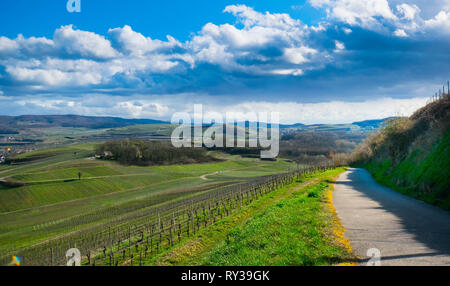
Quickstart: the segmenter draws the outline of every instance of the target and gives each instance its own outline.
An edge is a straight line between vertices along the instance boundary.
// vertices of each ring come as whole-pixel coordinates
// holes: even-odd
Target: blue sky
[[[191,111],[194,103],[203,103],[206,110],[222,112],[229,111],[280,111],[282,123],[339,123],[409,114],[424,103],[450,76],[450,0],[364,0],[244,1],[117,1],[81,0],[81,13],[68,13],[65,0],[0,0],[0,106],[4,115],[34,114],[74,114],[169,119],[175,111]]]
[[[26,36],[43,36],[51,38],[55,30],[62,25],[72,24],[80,29],[103,34],[112,27],[122,27],[129,24],[135,30],[145,35],[160,39],[164,38],[169,34],[181,41],[189,40],[190,35],[200,30],[205,23],[212,22],[218,24],[236,21],[234,17],[229,14],[221,12],[226,6],[234,4],[244,4],[260,11],[269,11],[275,13],[288,13],[297,18],[301,18],[304,23],[310,24],[316,22],[325,15],[323,12],[310,6],[306,0],[294,1],[272,1],[264,0],[242,1],[226,1],[218,0],[214,1],[202,0],[182,1],[178,0],[156,1],[126,0],[89,0],[81,1],[82,7],[82,13],[67,13],[66,8],[67,0],[20,0],[10,1],[2,0],[1,8],[0,29],[1,35],[14,38],[21,33]]]

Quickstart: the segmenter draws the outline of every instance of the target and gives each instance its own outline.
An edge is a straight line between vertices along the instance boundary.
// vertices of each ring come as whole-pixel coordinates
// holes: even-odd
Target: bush
[[[15,188],[25,186],[25,183],[21,181],[9,178],[8,179],[2,180],[0,180],[0,185],[2,185],[8,188]]]

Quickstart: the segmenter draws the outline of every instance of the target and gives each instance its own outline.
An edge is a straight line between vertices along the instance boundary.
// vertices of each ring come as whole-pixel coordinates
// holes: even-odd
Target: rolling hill
[[[9,128],[9,133],[16,131],[15,129],[30,128],[62,127],[82,127],[91,129],[114,128],[123,127],[131,125],[144,124],[156,124],[169,123],[164,121],[149,119],[127,119],[116,117],[101,117],[91,116],[69,115],[22,115],[20,116],[0,116],[0,122],[2,122],[2,126],[0,126],[0,133],[2,128]]]

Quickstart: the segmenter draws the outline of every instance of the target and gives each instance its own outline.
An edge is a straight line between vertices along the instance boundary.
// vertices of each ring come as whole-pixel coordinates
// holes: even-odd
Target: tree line
[[[126,139],[128,140],[114,140],[105,142],[97,146],[95,150],[96,156],[104,159],[115,160],[124,165],[162,165],[177,164],[200,163],[220,160],[210,155],[204,148],[175,148],[169,142],[134,140]]]

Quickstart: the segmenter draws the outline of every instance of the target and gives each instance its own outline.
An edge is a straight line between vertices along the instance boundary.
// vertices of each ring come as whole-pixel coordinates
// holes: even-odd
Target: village
[[[17,146],[18,147],[0,147],[0,164],[5,164],[8,162],[7,158],[10,157],[24,153],[26,153],[31,152],[37,150],[34,148],[29,148],[31,147],[23,148],[24,147],[21,148]]]

